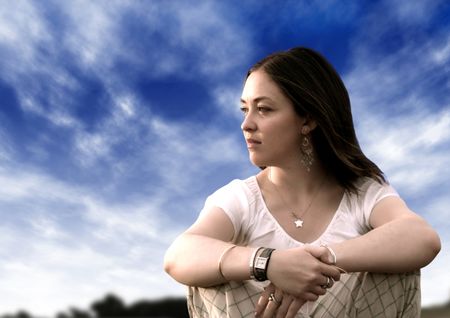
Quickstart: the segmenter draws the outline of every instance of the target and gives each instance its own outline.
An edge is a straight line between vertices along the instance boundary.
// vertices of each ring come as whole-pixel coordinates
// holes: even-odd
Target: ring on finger
[[[329,278],[327,275],[326,278],[327,279],[325,284],[319,285],[324,289],[326,289],[328,286],[329,282]]]
[[[327,279],[325,284],[321,285],[321,287],[325,289],[329,288],[333,286],[333,280],[328,276],[326,276]]]
[[[277,306],[281,305],[281,301],[277,299],[274,293],[270,293],[269,297],[269,301],[270,301],[274,302]]]

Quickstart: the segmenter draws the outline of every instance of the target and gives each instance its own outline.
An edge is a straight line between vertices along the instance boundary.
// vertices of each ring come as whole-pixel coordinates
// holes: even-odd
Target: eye
[[[270,112],[272,109],[266,106],[259,106],[257,107],[258,111],[259,112],[264,114],[265,113],[266,113]]]
[[[248,113],[248,108],[243,106],[241,106],[240,109],[244,116],[245,115]]]

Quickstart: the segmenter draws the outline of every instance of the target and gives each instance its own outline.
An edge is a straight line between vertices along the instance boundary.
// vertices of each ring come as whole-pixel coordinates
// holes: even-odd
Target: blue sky
[[[450,298],[449,245],[450,167],[450,5],[445,1],[255,1],[2,1],[0,8],[0,226],[0,313],[26,308],[35,314],[52,315],[71,306],[85,308],[108,292],[115,292],[127,301],[184,295],[184,288],[170,279],[162,270],[163,255],[170,242],[194,220],[208,194],[234,178],[244,178],[258,171],[249,162],[240,130],[239,98],[245,72],[251,64],[271,52],[301,45],[311,47],[321,52],[337,67],[350,93],[358,137],[365,153],[380,166],[411,208],[427,219],[441,234],[443,250],[433,263],[422,271],[423,305],[442,303]]]

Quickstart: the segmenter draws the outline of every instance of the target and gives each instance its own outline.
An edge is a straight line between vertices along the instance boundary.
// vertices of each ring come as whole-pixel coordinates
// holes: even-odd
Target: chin
[[[262,169],[270,165],[267,160],[263,160],[262,158],[258,158],[254,156],[250,156],[250,162],[254,165]]]

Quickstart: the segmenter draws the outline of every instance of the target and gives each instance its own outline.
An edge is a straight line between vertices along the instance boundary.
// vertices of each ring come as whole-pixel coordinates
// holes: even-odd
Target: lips
[[[255,139],[249,138],[250,139],[246,139],[247,146],[250,147],[248,148],[254,147],[260,144],[261,144],[261,142]]]

